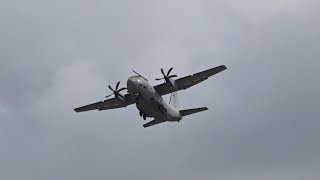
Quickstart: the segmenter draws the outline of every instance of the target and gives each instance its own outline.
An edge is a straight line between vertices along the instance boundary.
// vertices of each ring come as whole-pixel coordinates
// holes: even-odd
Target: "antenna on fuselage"
[[[132,70],[133,72],[147,81],[149,81],[147,79],[138,73],[136,71]]]

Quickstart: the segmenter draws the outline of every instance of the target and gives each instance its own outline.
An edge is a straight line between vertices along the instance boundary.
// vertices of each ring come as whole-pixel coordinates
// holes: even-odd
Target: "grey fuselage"
[[[164,100],[162,96],[155,90],[153,86],[148,83],[148,81],[143,78],[139,76],[131,76],[127,81],[127,85],[128,93],[131,95],[135,96],[137,99],[136,105],[139,111],[147,117],[153,117],[155,120],[160,121],[180,121],[182,118],[178,109],[172,106]]]

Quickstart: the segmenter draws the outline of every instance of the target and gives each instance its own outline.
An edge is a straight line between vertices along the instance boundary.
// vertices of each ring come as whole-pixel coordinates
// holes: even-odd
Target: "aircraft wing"
[[[95,110],[99,110],[99,111],[111,109],[115,109],[125,107],[129,105],[134,104],[136,101],[135,97],[132,96],[128,94],[127,93],[124,97],[124,101],[119,98],[114,98],[103,101],[98,102],[80,107],[73,109],[77,112],[81,112]]]
[[[224,65],[223,65],[207,70],[191,75],[175,80],[176,87],[174,87],[169,84],[165,83],[158,85],[154,87],[157,92],[162,95],[164,95],[172,93],[180,90],[184,90],[189,88],[201,82],[206,80],[210,77],[227,69],[228,68]]]

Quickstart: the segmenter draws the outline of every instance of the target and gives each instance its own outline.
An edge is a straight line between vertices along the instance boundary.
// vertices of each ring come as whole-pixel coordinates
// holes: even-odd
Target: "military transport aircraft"
[[[120,82],[117,83],[114,90],[109,84],[109,88],[113,93],[105,97],[108,98],[114,94],[114,98],[109,99],[74,109],[76,112],[80,112],[94,110],[98,110],[100,111],[125,107],[135,103],[140,115],[145,121],[147,117],[153,117],[153,120],[143,125],[145,128],[151,126],[168,121],[171,122],[178,122],[185,116],[207,110],[209,109],[205,107],[183,110],[179,110],[178,103],[177,91],[184,90],[206,80],[210,77],[218,73],[227,69],[225,65],[222,65],[217,67],[191,75],[174,80],[178,75],[169,75],[174,68],[170,68],[166,74],[162,68],[161,71],[163,77],[155,80],[165,80],[162,84],[155,86],[150,85],[147,79],[138,73],[133,71],[136,75],[127,79],[127,88],[119,88]],[[162,96],[166,95],[171,93],[169,104],[165,101]],[[128,93],[124,95],[119,92],[128,90]]]

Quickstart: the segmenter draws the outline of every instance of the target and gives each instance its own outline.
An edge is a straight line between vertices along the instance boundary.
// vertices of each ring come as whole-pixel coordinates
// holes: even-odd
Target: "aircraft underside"
[[[190,75],[177,79],[172,79],[177,77],[177,75],[170,75],[173,68],[170,68],[166,74],[162,68],[161,71],[163,78],[158,78],[155,80],[164,80],[164,83],[154,86],[151,85],[146,78],[134,71],[138,75],[128,78],[126,87],[119,88],[120,82],[116,84],[115,88],[108,86],[113,93],[107,96],[105,100],[80,107],[73,109],[77,112],[96,110],[102,111],[112,109],[122,108],[135,103],[140,115],[145,121],[147,117],[153,117],[153,120],[143,125],[145,127],[152,126],[167,121],[176,122],[174,121],[179,121],[185,116],[186,116],[207,110],[209,109],[205,107],[185,110],[179,110],[175,98],[177,99],[176,92],[187,89],[206,80],[210,77],[227,69],[225,65],[220,66]],[[166,95],[171,94],[170,103],[164,101],[162,96]],[[121,92],[128,89],[128,93],[123,95]],[[114,98],[108,98],[114,94]]]
[[[163,107],[163,105],[156,103],[154,100],[148,101],[141,100],[136,103],[136,106],[139,111],[139,114],[145,121],[147,117],[159,118],[161,117],[165,119],[167,112],[166,108]]]

